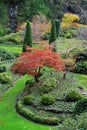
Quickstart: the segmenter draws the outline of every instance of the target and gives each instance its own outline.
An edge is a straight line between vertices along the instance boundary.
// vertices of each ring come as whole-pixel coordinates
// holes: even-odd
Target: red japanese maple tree
[[[21,54],[19,58],[17,58],[15,63],[14,64],[11,68],[11,72],[12,71],[16,73],[23,74],[23,75],[25,74],[29,74],[33,76],[35,79],[37,83],[38,81],[38,79],[41,72],[41,68],[45,66],[51,67],[58,71],[63,71],[64,69],[64,60],[60,58],[59,54],[55,52],[53,52],[51,47],[49,46],[47,47],[46,47],[43,49],[36,49],[27,47],[26,49],[27,51]]]

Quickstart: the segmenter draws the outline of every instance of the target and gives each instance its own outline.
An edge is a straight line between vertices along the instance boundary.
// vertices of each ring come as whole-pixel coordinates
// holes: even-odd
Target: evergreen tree
[[[29,21],[27,21],[26,29],[24,41],[23,46],[23,52],[27,51],[26,50],[25,46],[29,46],[32,47],[32,32],[31,27]]]
[[[50,44],[56,40],[56,35],[57,37],[56,32],[56,28],[54,20],[52,23],[51,32],[50,39],[49,40],[49,44]]]
[[[56,32],[57,38],[58,38],[60,30],[60,20],[58,19],[56,19],[54,20],[56,28]]]

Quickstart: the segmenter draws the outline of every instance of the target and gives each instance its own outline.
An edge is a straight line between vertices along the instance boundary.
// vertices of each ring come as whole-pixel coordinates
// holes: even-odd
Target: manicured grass
[[[22,47],[21,46],[11,45],[5,45],[1,44],[0,47],[1,48],[3,48],[7,50],[7,51],[14,52],[21,53],[22,49]]]
[[[22,52],[22,45],[10,45],[0,44],[0,48],[3,48],[7,50],[7,51],[20,53]],[[40,47],[36,44],[34,44],[33,46],[34,48],[38,48]]]
[[[57,48],[59,52],[64,52],[68,51],[68,50],[76,47],[77,49],[79,47],[80,49],[83,43],[83,41],[78,39],[71,39],[59,38],[57,41]]]
[[[10,89],[3,94],[2,95],[0,98],[0,130],[52,130],[50,129],[54,127],[50,126],[49,126],[37,124],[33,122],[27,120],[16,113],[15,106],[15,100],[16,96],[24,87],[24,81],[26,80],[26,76],[22,78],[17,81],[13,88]]]

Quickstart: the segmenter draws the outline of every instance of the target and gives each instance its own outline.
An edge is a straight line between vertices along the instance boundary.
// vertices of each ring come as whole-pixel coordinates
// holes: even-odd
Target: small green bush
[[[87,99],[83,99],[79,101],[78,101],[74,109],[74,114],[79,114],[85,112],[87,112]]]
[[[45,80],[40,88],[40,92],[45,93],[43,94],[47,93],[54,88],[56,88],[57,84],[57,82],[56,78],[52,78],[54,77],[47,79]]]
[[[49,40],[50,36],[50,32],[46,32],[42,37],[43,40]]]
[[[3,28],[0,28],[0,36],[3,36],[4,34],[5,33]]]
[[[31,95],[27,95],[29,96],[25,96],[24,99],[24,104],[27,105],[31,105],[33,103],[34,99],[35,98]]]
[[[71,102],[77,101],[82,99],[83,98],[82,94],[81,94],[78,92],[74,90],[70,91],[72,92],[67,93],[66,97],[65,98],[66,101]]]
[[[1,48],[0,50],[0,54],[1,60],[5,60],[12,59],[16,58],[14,54],[15,53],[12,53],[6,50]]]
[[[6,66],[0,66],[0,73],[5,72],[6,72]]]
[[[25,83],[26,86],[31,87],[33,86],[34,80],[35,79],[28,79]]]
[[[6,73],[1,73],[0,76],[0,83],[5,84],[12,82],[11,81],[11,77]]]
[[[77,62],[75,68],[75,72],[80,73],[86,73],[87,71],[87,62],[82,61],[78,61],[80,62]]]
[[[53,104],[55,100],[53,96],[48,94],[44,94],[41,98],[41,104],[44,105],[52,105]]]
[[[65,62],[66,71],[73,71],[75,67],[75,60],[72,58],[67,58]]]

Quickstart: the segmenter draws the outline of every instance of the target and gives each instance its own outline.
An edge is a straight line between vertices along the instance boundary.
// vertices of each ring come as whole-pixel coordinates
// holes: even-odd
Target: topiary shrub
[[[25,46],[26,47],[27,46],[32,47],[32,43],[33,45],[32,40],[32,34],[31,27],[29,21],[27,21],[26,30],[24,41],[23,46],[23,50],[21,51],[25,52],[26,50]]]
[[[27,95],[29,96],[25,96],[24,99],[24,103],[25,105],[29,105],[33,104],[34,98],[32,95]]]
[[[74,109],[74,114],[79,114],[85,112],[87,112],[87,99],[83,99],[79,101],[78,101]]]
[[[0,66],[0,73],[5,72],[6,72],[6,66]]]
[[[55,19],[54,22],[55,22],[56,30],[56,34],[57,38],[58,38],[60,30],[60,20],[59,19]]]
[[[56,36],[56,27],[54,21],[52,22],[51,33],[49,41],[49,45],[50,44],[55,41],[57,37]]]
[[[41,98],[41,104],[44,105],[52,105],[53,104],[55,100],[53,96],[48,94],[44,94]]]
[[[82,99],[83,98],[82,94],[81,94],[78,92],[74,90],[70,91],[72,92],[67,93],[66,97],[65,98],[66,101],[70,102],[74,102]]]

